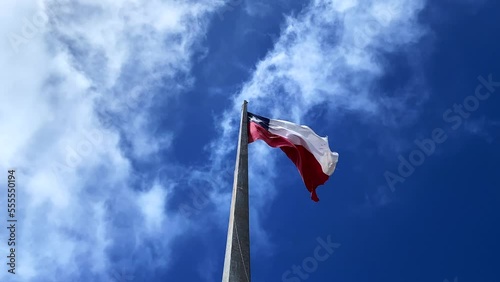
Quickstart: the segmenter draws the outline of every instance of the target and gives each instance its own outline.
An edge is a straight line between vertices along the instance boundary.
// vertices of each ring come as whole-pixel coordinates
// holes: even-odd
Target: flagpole
[[[250,282],[250,257],[249,210],[248,187],[248,132],[247,109],[247,101],[244,101],[242,107],[237,154],[234,179],[228,230],[222,282]]]

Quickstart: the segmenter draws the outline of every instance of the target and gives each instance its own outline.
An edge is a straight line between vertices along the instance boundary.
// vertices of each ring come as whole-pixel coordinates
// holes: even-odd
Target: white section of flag
[[[295,124],[287,121],[270,119],[269,126],[269,132],[283,137],[289,140],[296,145],[301,145],[314,155],[315,158],[321,166],[323,173],[329,176],[332,175],[335,169],[339,156],[337,152],[332,152],[329,147],[328,142],[328,137],[322,137],[317,135],[312,129],[307,126]]]

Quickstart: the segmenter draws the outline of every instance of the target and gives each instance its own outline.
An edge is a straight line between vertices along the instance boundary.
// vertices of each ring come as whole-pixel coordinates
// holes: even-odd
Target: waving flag
[[[315,190],[320,185],[324,184],[333,173],[335,169],[338,158],[338,153],[331,151],[328,144],[328,138],[318,136],[313,130],[306,126],[296,124],[286,121],[271,119],[256,115],[248,112],[248,144],[260,139],[266,142],[270,146],[276,148],[280,148],[294,163],[298,169],[307,188],[311,194],[311,199],[316,202],[319,201]]]

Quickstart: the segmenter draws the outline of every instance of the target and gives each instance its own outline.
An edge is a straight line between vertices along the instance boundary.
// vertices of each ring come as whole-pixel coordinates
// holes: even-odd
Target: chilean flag
[[[278,147],[292,160],[298,169],[307,188],[311,194],[311,199],[316,202],[319,200],[315,190],[320,185],[324,184],[333,173],[335,169],[338,159],[338,153],[331,151],[328,144],[328,138],[319,136],[307,126],[299,125],[286,121],[271,119],[256,115],[248,112],[248,144],[260,139],[264,141],[270,146],[275,148]]]

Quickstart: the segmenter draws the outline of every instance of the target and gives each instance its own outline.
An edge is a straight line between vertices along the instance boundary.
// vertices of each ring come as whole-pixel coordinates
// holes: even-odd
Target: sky
[[[259,141],[249,145],[251,269],[252,281],[435,282],[500,281],[500,227],[500,182],[498,175],[500,152],[500,39],[500,2],[491,0],[363,0],[254,1],[238,0],[152,0],[148,1],[128,0],[35,0],[29,1],[3,1],[0,5],[0,166],[2,225],[9,227],[7,206],[9,170],[15,169],[15,231],[4,227],[0,234],[0,280],[16,282],[127,281],[221,281],[241,105],[247,99],[248,110],[259,115],[307,125],[321,136],[328,136],[331,150],[339,153],[338,167],[327,183],[317,189],[320,202],[313,202],[292,162],[282,152]],[[8,265],[12,251],[8,241],[15,234],[15,265]]]

